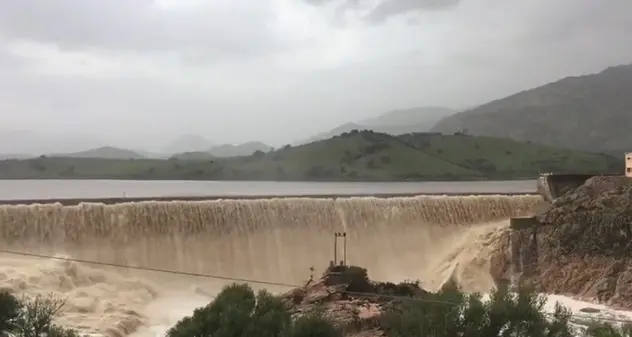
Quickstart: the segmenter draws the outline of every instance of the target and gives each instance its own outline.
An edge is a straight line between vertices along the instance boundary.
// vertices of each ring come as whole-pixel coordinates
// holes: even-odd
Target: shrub
[[[419,288],[417,283],[407,282],[399,284],[371,282],[368,278],[366,269],[355,266],[334,266],[338,279],[348,283],[347,290],[355,292],[375,292],[383,294],[393,293],[415,298],[386,298],[382,300],[383,310],[381,315],[367,323],[353,325],[356,333],[363,329],[382,329],[387,337],[493,337],[632,337],[632,326],[617,327],[604,323],[595,323],[583,331],[579,331],[570,323],[571,311],[557,304],[553,313],[545,313],[544,306],[546,298],[525,287],[512,294],[505,286],[491,293],[487,301],[479,294],[465,294],[455,282],[449,282],[437,292],[426,292]],[[343,331],[329,320],[320,307],[293,318],[281,299],[264,291],[255,294],[249,286],[236,284],[224,288],[213,302],[195,311],[192,316],[181,320],[167,334],[171,337],[215,336],[226,337],[343,337]]]
[[[33,337],[39,337],[43,336],[54,337],[75,337],[80,336],[73,330],[63,328],[53,323],[54,318],[58,315],[64,305],[64,301],[50,296],[48,297],[38,296],[32,299],[25,299],[21,301],[16,298],[8,292],[0,292],[0,336]]]
[[[551,337],[573,337],[573,331],[568,323],[571,316],[570,311],[558,305],[552,317],[548,317],[543,310],[545,298],[525,288],[519,290],[517,294],[512,294],[505,288],[501,288],[493,292],[488,301],[483,301],[480,294],[465,294],[454,284],[450,284],[436,293],[427,293],[419,301],[404,301],[388,308],[382,319],[382,324],[386,331],[388,336],[397,337],[435,336],[440,337],[456,336],[467,337],[506,336]]]
[[[283,333],[282,337],[342,337],[343,335],[342,331],[334,326],[322,313],[316,312],[312,312],[301,316],[295,320],[293,322]]]
[[[370,293],[374,292],[374,288],[370,281],[368,277],[368,273],[366,269],[358,266],[335,266],[329,270],[335,273],[340,273],[340,278],[329,279],[328,282],[338,283],[342,283],[347,284],[346,290],[350,292]]]
[[[610,324],[601,322],[602,323],[595,322],[588,327],[585,332],[585,337],[628,337],[632,336],[632,326],[629,322],[621,327],[622,328],[617,328]]]
[[[322,316],[306,316],[293,320],[291,315],[281,298],[272,295],[266,291],[260,291],[256,296],[252,290],[247,284],[234,284],[224,288],[212,302],[206,306],[195,310],[192,316],[184,318],[168,331],[167,336],[174,337],[211,336],[234,337],[250,336],[267,337],[307,337],[311,336],[328,337],[336,337],[341,336],[337,329]]]
[[[0,335],[4,335],[8,332],[14,331],[16,321],[20,313],[21,308],[21,304],[15,297],[5,291],[0,294]]]

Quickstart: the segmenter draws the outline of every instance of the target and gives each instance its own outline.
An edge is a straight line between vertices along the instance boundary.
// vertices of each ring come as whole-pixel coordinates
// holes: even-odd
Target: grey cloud
[[[82,49],[86,48],[135,51],[171,51],[190,50],[199,54],[206,53],[211,57],[216,56],[245,55],[263,53],[269,50],[284,47],[263,28],[272,14],[259,2],[253,2],[249,8],[245,2],[243,10],[226,12],[215,8],[207,8],[163,10],[155,6],[152,0],[133,0],[84,1],[68,0],[46,1],[24,1],[0,0],[0,36],[11,39],[23,39],[46,43],[55,44],[64,49]]]
[[[628,43],[632,22],[632,0],[597,2],[592,0],[522,1],[473,0],[462,2],[458,8],[441,15],[436,37],[425,34],[423,41],[416,39],[415,29],[434,28],[435,22],[420,22],[418,27],[409,27],[410,39],[401,41],[420,48],[417,53],[394,55],[324,70],[284,71],[263,60],[253,65],[237,60],[230,67],[201,68],[212,83],[205,88],[140,78],[117,78],[95,79],[35,74],[22,71],[26,61],[0,53],[0,106],[0,126],[10,125],[37,130],[81,131],[116,140],[115,144],[143,147],[186,133],[197,133],[217,142],[242,142],[255,139],[272,142],[291,142],[349,121],[357,121],[388,110],[424,105],[442,105],[457,107],[475,105],[568,76],[598,71],[610,65],[632,62],[632,46]],[[147,1],[92,1],[56,0],[56,4],[67,9],[29,9],[40,14],[26,13],[33,1],[0,0],[0,35],[57,43],[68,48],[102,48],[139,51],[184,50],[188,63],[196,65],[211,56],[228,55],[214,49],[218,44],[204,45],[203,41],[225,41],[231,51],[240,55],[268,50],[275,42],[259,30],[264,19],[245,11],[241,17],[214,23],[203,22],[204,13],[171,13],[167,20],[151,10]],[[400,5],[381,5],[382,16],[373,13],[374,19],[392,17],[407,10],[433,9],[432,2],[396,2]],[[245,28],[209,33],[209,27],[227,27],[238,22]],[[437,65],[422,65],[436,49],[442,59]],[[49,18],[68,13],[55,24],[37,17]],[[156,55],[137,53],[151,63]],[[382,26],[376,24],[370,31],[381,33]],[[188,32],[192,34],[178,37],[175,32]],[[230,41],[235,36],[249,43]],[[185,22],[185,18],[198,17],[197,21]],[[355,53],[349,59],[364,59]],[[74,4],[85,9],[72,11]],[[51,2],[39,2],[36,6],[45,6]],[[29,21],[12,20],[11,15]]]
[[[2,46],[0,43],[0,71],[4,77],[8,77],[10,71],[11,73],[20,72],[24,67],[28,65],[28,60],[3,52],[2,51]]]
[[[302,0],[306,3],[317,6],[327,5],[335,2],[339,3],[342,7],[351,8],[359,5],[361,3],[366,1],[364,0]]]
[[[383,0],[364,17],[368,22],[375,23],[380,23],[389,18],[398,15],[412,12],[449,9],[454,7],[459,4],[462,0]],[[361,4],[365,4],[367,0],[302,0],[309,4],[319,6],[337,2],[339,6],[340,11],[359,9]]]
[[[335,0],[305,0],[303,1],[309,4],[318,6],[330,3]]]
[[[391,17],[405,13],[432,10],[440,10],[453,8],[461,2],[461,0],[385,0],[366,16],[367,20],[374,23],[379,23]]]

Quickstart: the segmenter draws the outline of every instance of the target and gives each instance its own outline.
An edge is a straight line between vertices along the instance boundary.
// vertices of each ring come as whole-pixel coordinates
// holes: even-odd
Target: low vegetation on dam
[[[267,152],[258,151],[249,156],[229,157],[216,157],[174,156],[169,160],[134,158],[106,159],[79,157],[42,157],[30,159],[0,160],[0,179],[82,179],[207,180],[265,180],[288,181],[377,181],[432,180],[533,179],[541,172],[559,171],[564,172],[623,172],[623,163],[621,159],[609,155],[562,149],[531,143],[498,138],[462,135],[449,135],[416,133],[396,136],[370,131],[354,131],[331,138],[299,146],[288,146]]]
[[[255,332],[269,336],[472,336],[618,336],[624,333],[618,326],[596,321],[571,309],[545,303],[546,292],[598,298],[607,303],[632,307],[627,294],[627,234],[611,222],[611,227],[591,227],[593,219],[575,223],[567,218],[569,214],[624,207],[629,188],[620,178],[594,177],[578,188],[558,198],[543,212],[543,197],[536,195],[428,196],[380,198],[292,198],[180,202],[150,201],[113,204],[85,203],[67,206],[59,204],[0,205],[0,239],[2,250],[0,269],[0,329],[20,337],[35,302],[50,308],[43,316],[58,325],[46,325],[46,329],[58,329],[49,336],[71,336],[75,333],[109,336],[250,336]],[[337,246],[337,256],[352,265],[332,266],[334,233],[345,233],[345,244]],[[511,230],[509,218],[530,217],[538,214],[538,225]]]

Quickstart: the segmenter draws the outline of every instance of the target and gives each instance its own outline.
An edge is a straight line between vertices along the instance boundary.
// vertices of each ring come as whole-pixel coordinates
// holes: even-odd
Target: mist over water
[[[427,196],[381,199],[377,198],[220,200],[201,202],[150,202],[109,205],[83,204],[77,206],[45,205],[0,206],[0,239],[3,249],[51,255],[62,254],[79,259],[126,265],[210,274],[300,285],[309,278],[311,266],[319,273],[333,258],[333,232],[347,232],[348,262],[368,268],[371,278],[386,280],[420,279],[426,288],[435,289],[453,276],[467,291],[487,291],[494,285],[489,272],[489,254],[503,232],[508,230],[507,218],[530,215],[541,200],[539,196],[499,196]],[[180,316],[209,299],[225,282],[191,277],[89,266],[61,261],[37,260],[16,259],[7,255],[0,255],[3,267],[0,271],[0,286],[21,292],[32,293],[55,292],[67,298],[68,303],[62,321],[85,331],[123,335],[143,326],[147,336],[156,336],[149,326],[153,324],[167,326],[177,319],[156,308],[158,304],[174,305],[174,298],[188,298],[194,305]],[[288,288],[276,287],[272,291],[282,291]]]

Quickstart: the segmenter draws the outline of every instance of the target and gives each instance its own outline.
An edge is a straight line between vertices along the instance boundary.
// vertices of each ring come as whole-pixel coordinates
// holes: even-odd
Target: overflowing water
[[[490,253],[504,231],[508,230],[507,218],[532,214],[540,200],[538,196],[427,196],[382,199],[376,198],[219,200],[202,202],[149,202],[108,205],[101,204],[0,206],[0,239],[2,250],[57,256],[115,264],[275,282],[291,285],[304,283],[310,276],[310,266],[318,273],[333,259],[333,232],[347,232],[347,262],[366,267],[374,279],[398,281],[405,279],[419,279],[426,288],[435,289],[452,277],[459,281],[466,291],[487,292],[494,284],[489,273]],[[38,259],[0,254],[0,286],[31,295],[53,292],[67,301],[60,323],[91,333],[111,335],[160,336],[170,326],[193,309],[208,302],[225,281],[183,275],[88,265],[60,260]],[[265,286],[273,291],[288,290],[282,286]]]

